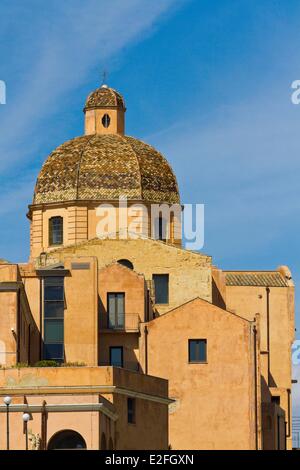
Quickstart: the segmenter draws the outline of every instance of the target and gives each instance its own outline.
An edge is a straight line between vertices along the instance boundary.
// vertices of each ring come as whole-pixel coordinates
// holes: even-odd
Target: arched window
[[[55,434],[50,440],[48,446],[48,450],[56,450],[78,449],[78,450],[87,448],[86,443],[82,436],[78,432],[71,430],[63,430],[65,431],[60,431]]]
[[[109,115],[107,114],[105,114],[102,119],[102,123],[105,128],[108,128],[110,124],[110,122],[111,120]]]
[[[132,262],[127,259],[121,259],[117,261],[119,262],[118,263],[132,270],[134,269],[134,264],[133,266]]]
[[[49,246],[58,245],[64,244],[63,243],[63,218],[61,217],[53,217],[49,219]]]
[[[159,217],[156,218],[154,222],[154,237],[156,240],[160,240],[166,242],[167,236],[167,221],[160,213]]]

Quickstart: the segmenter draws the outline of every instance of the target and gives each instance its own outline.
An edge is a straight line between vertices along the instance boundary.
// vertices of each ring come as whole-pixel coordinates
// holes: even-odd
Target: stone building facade
[[[147,144],[125,135],[125,101],[119,93],[104,85],[89,95],[85,105],[85,134],[58,147],[46,160],[38,177],[33,200],[27,215],[30,223],[30,258],[27,264],[11,264],[2,260],[0,267],[0,395],[11,396],[10,414],[14,435],[11,439],[11,448],[24,448],[21,414],[26,411],[33,417],[29,422],[33,442],[43,449],[84,447],[90,449],[291,449],[291,347],[294,336],[294,286],[289,268],[283,266],[274,271],[242,272],[225,271],[214,266],[211,256],[186,250],[182,245],[180,196],[175,174],[163,155]],[[5,428],[7,405],[0,405],[0,430]],[[169,209],[167,219],[163,210],[153,212],[153,204]],[[0,432],[0,448],[6,448],[5,434]],[[49,360],[55,361],[51,367],[41,367]]]

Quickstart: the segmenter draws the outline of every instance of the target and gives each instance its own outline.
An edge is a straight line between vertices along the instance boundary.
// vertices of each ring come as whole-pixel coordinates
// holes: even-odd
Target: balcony
[[[123,365],[121,364],[111,364],[110,362],[106,361],[100,361],[99,366],[111,366],[123,368],[123,369],[136,372],[140,372],[140,366],[138,362],[128,361],[124,361]]]
[[[109,315],[106,313],[100,316],[100,330],[107,332],[139,332],[139,327],[141,320],[139,313],[126,313],[122,314],[118,313],[117,315]]]

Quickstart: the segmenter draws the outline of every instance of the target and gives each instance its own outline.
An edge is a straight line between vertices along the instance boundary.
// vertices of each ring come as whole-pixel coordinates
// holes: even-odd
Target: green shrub
[[[15,368],[19,369],[21,368],[25,368],[29,367],[28,363],[18,362],[20,363],[17,363],[11,366],[11,368]]]
[[[53,360],[43,360],[36,362],[34,366],[37,367],[59,367],[60,365],[59,363]]]
[[[62,363],[61,366],[64,367],[85,367],[86,365],[85,363],[81,362],[65,362],[67,363]]]

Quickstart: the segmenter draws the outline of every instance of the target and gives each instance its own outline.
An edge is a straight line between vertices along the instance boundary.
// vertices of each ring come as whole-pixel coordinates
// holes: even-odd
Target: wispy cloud
[[[63,2],[56,0],[43,4],[38,0],[30,0],[26,2],[12,2],[3,0],[1,4],[0,29],[0,78],[7,82],[7,105],[0,107],[0,215],[2,219],[10,213],[10,227],[5,227],[12,232],[20,232],[25,228],[19,214],[25,213],[27,204],[31,201],[35,178],[42,159],[54,145],[63,133],[64,128],[67,132],[70,125],[58,116],[74,94],[89,79],[91,72],[95,71],[96,82],[100,83],[100,70],[128,46],[152,33],[163,17],[173,11],[185,0],[165,0],[158,2],[151,2],[147,0],[85,0],[67,0]],[[8,256],[15,257],[7,247]],[[12,222],[11,218],[13,213],[18,214]]]
[[[8,104],[5,111],[1,116],[0,149],[1,149],[0,170],[5,171],[17,162],[22,162],[24,145],[29,153],[35,151],[39,143],[38,130],[41,124],[52,114],[60,108],[63,97],[83,83],[91,69],[101,66],[110,57],[116,54],[122,49],[149,32],[159,18],[168,11],[170,7],[178,4],[178,0],[165,0],[161,2],[150,2],[146,0],[88,0],[84,2],[77,0],[61,2],[54,1],[52,6],[41,6],[41,3],[31,0],[26,3],[26,10],[19,2],[19,8],[6,2],[2,9],[3,14],[1,23],[8,24],[11,17],[22,17],[23,13],[27,15],[27,22],[18,21],[11,25],[13,30],[8,34],[7,27],[2,30],[2,58],[7,57],[7,50],[20,59],[11,64],[12,68],[18,72],[18,77],[9,77],[14,83],[14,95],[10,91],[10,83],[8,83]],[[14,44],[10,49],[8,43],[11,33],[15,31]],[[29,20],[34,34],[26,33]],[[30,11],[32,18],[28,17]]]
[[[300,144],[297,138],[300,118],[300,106],[295,108],[290,99],[290,81],[286,80],[263,96],[251,96],[243,102],[230,107],[216,109],[212,116],[193,113],[187,121],[176,122],[168,129],[150,137],[151,141],[166,153],[177,172],[184,202],[206,203],[206,228],[210,247],[214,247],[217,253],[226,252],[229,260],[233,256],[241,256],[245,253],[253,255],[269,246],[275,241],[287,242],[291,235],[286,226],[295,227],[295,215],[300,212],[299,192]]]

